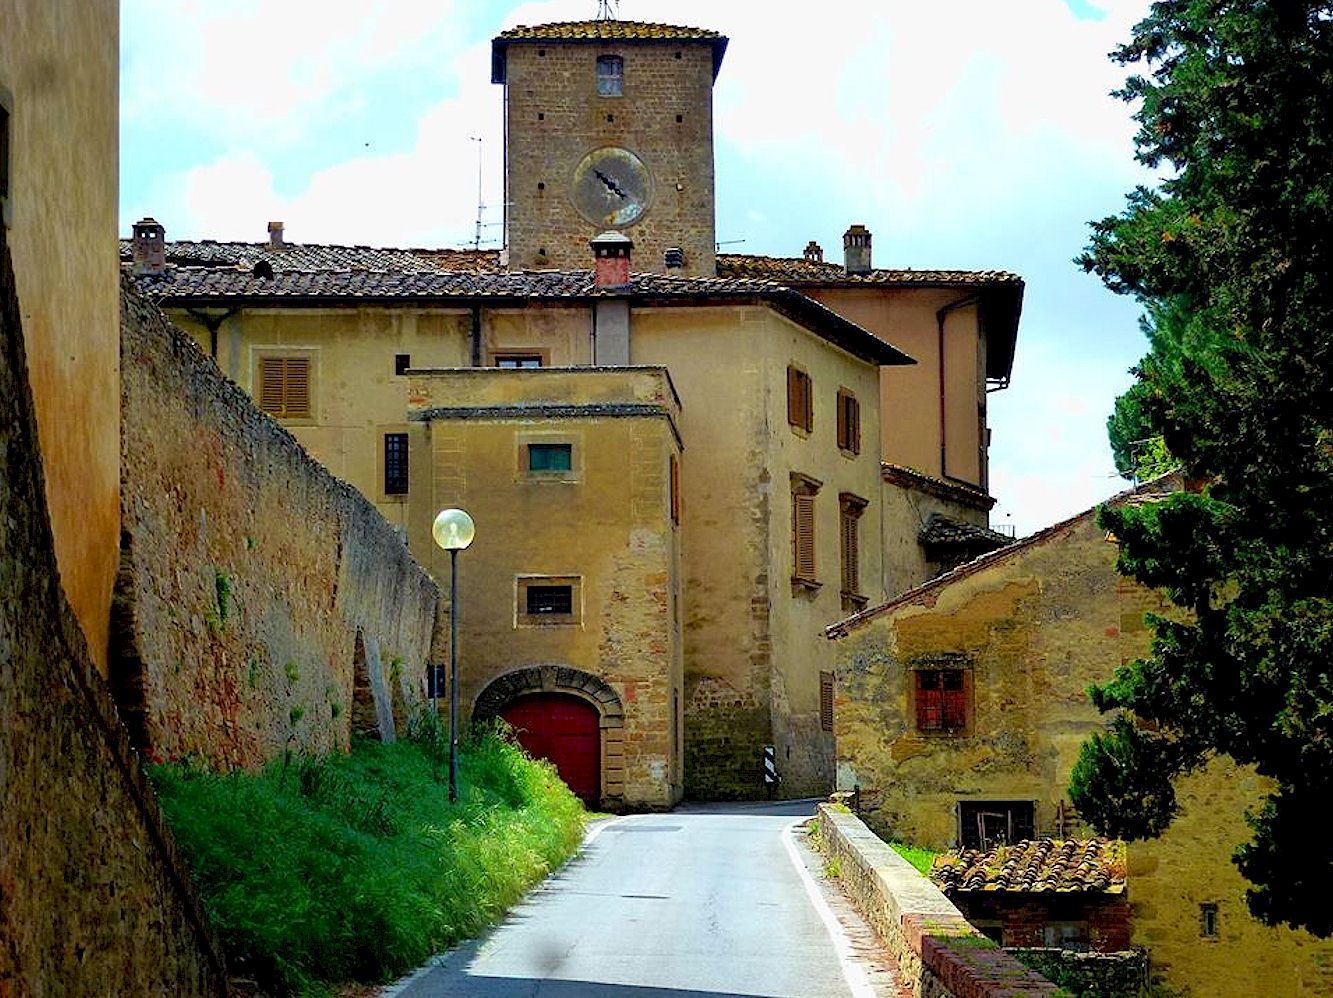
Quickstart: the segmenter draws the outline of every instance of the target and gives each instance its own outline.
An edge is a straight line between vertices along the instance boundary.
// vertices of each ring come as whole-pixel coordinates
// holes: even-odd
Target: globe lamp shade
[[[467,548],[473,541],[475,534],[475,523],[465,510],[452,508],[441,511],[434,520],[432,532],[435,543],[444,550],[459,550]]]

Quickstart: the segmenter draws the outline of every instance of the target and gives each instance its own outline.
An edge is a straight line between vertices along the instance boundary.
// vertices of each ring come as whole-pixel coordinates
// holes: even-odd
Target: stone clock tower
[[[634,271],[665,271],[668,250],[681,250],[683,261],[673,253],[672,271],[694,276],[715,276],[715,245],[712,87],[728,41],[716,32],[658,24],[602,20],[514,28],[494,38],[492,80],[505,86],[506,243],[510,270],[590,268],[589,238],[610,228],[634,240]]]

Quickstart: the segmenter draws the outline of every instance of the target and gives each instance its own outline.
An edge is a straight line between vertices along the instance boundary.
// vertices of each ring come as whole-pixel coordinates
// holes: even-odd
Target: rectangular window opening
[[[1215,938],[1219,937],[1218,916],[1218,905],[1214,903],[1205,903],[1200,905],[1200,935],[1205,938]]]
[[[606,97],[618,97],[623,95],[623,57],[609,55],[598,56],[596,63],[596,79],[598,96]]]
[[[394,364],[394,372],[396,376],[404,375],[411,366],[411,359],[409,354],[396,354]]]
[[[801,429],[808,433],[813,430],[813,407],[811,377],[804,371],[794,366],[788,366],[787,372],[788,420],[790,425]]]
[[[0,86],[0,213],[3,217],[3,224],[9,225],[11,221],[11,102],[9,92]]]
[[[833,672],[820,671],[820,724],[823,731],[831,733],[834,729],[834,689],[835,677]]]
[[[792,538],[793,558],[792,581],[806,588],[816,588],[819,584],[817,580],[815,522],[815,499],[821,483],[802,475],[792,473]]]
[[[573,596],[572,587],[568,585],[529,585],[526,589],[526,613],[531,616],[570,616],[573,611]]]
[[[533,472],[568,472],[572,470],[572,445],[567,443],[544,444],[534,443],[528,445],[528,471]]]
[[[859,402],[851,392],[839,389],[837,396],[837,444],[839,449],[854,454],[860,454],[860,425]]]
[[[1035,817],[1035,804],[1031,801],[988,801],[984,802],[959,802],[960,840],[962,848],[986,850],[1002,845],[1009,845],[1036,838]]]
[[[275,417],[288,419],[307,419],[311,417],[310,386],[311,360],[307,357],[264,357],[259,360],[259,390],[257,394],[261,409]]]
[[[681,518],[682,504],[679,459],[673,453],[669,461],[670,516],[673,524],[679,525]]]
[[[521,626],[566,625],[580,623],[581,611],[581,580],[577,577],[534,576],[518,578],[517,583],[517,607],[516,622]]]
[[[839,497],[840,519],[841,594],[844,610],[854,611],[863,607],[868,600],[860,592],[859,577],[859,520],[868,504],[866,500],[848,493],[842,493]]]
[[[538,354],[506,354],[494,356],[494,367],[505,369],[533,369],[543,367],[543,357]]]
[[[384,494],[391,496],[406,495],[408,491],[408,434],[400,432],[384,434]]]
[[[919,732],[965,732],[968,727],[969,715],[968,706],[969,680],[968,669],[919,669],[914,671],[917,727]]]

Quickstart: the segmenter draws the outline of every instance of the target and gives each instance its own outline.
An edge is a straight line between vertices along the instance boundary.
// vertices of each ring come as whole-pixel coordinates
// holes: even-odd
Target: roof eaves
[[[1094,515],[1103,506],[1137,500],[1143,501],[1148,497],[1159,498],[1173,491],[1178,491],[1178,487],[1162,487],[1179,478],[1173,472],[1117,494],[1090,508],[1007,545],[981,555],[937,577],[904,592],[893,599],[873,607],[869,607],[826,627],[823,632],[826,639],[839,640],[876,617],[914,601],[927,594],[1007,559],[1054,538]]]

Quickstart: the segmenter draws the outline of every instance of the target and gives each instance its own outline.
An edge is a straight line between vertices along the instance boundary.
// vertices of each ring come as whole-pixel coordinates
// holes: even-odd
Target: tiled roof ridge
[[[462,254],[483,256],[490,255],[498,256],[500,250],[496,248],[405,246],[384,246],[361,243],[336,243],[287,241],[280,247],[276,248],[266,241],[231,240],[210,238],[172,239],[164,242],[169,255],[172,246],[190,245],[244,249],[254,249],[279,255],[290,250],[326,249],[331,250],[365,250],[384,253],[421,254]],[[128,237],[119,237],[120,248],[129,250],[132,246],[132,239]]]
[[[877,280],[914,279],[924,283],[933,280],[982,280],[994,283],[1023,283],[1022,277],[1012,272],[998,269],[973,269],[921,267],[875,268],[864,274],[849,274],[842,265],[831,261],[815,261],[800,257],[789,257],[764,254],[717,254],[719,271],[731,265],[742,270],[749,265],[784,267],[794,272],[789,279],[825,282],[873,283]]]
[[[963,521],[937,510],[930,513],[918,533],[919,542],[925,544],[954,544],[971,540],[981,540],[1006,545],[1013,543],[1015,538],[983,526]],[[966,535],[963,537],[947,536],[952,533]]]
[[[884,603],[860,611],[826,627],[823,633],[827,639],[836,640],[846,636],[851,630],[888,611],[992,565],[1023,552],[1066,531],[1095,514],[1104,505],[1128,502],[1151,496],[1155,498],[1169,494],[1179,488],[1163,488],[1171,480],[1178,480],[1179,476],[1172,471],[1157,478],[1128,489],[1101,501],[1089,508],[999,548],[981,555],[955,568],[904,592]]]
[[[535,25],[519,25],[499,33],[498,38],[508,41],[552,39],[632,39],[636,38],[691,39],[710,40],[724,37],[715,30],[656,22],[591,19],[551,22]]]

